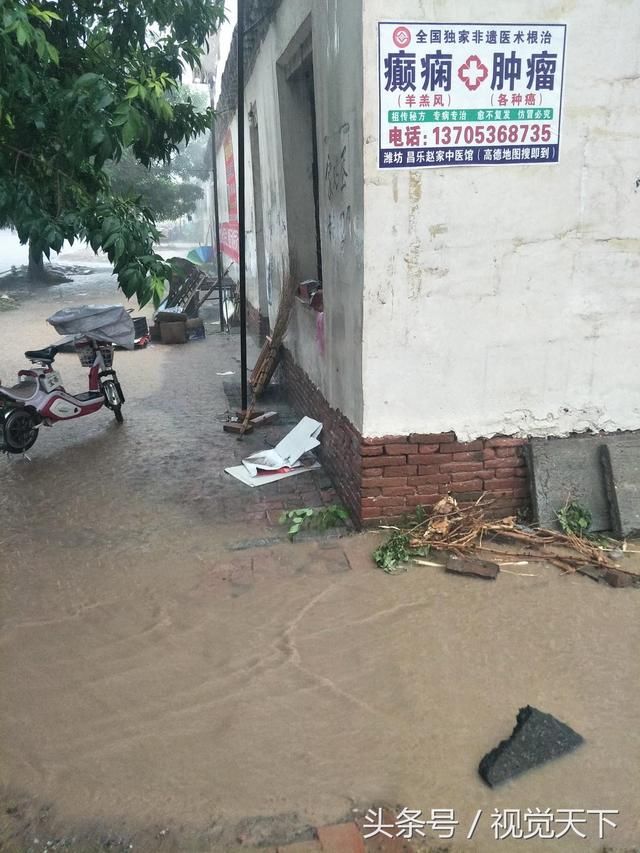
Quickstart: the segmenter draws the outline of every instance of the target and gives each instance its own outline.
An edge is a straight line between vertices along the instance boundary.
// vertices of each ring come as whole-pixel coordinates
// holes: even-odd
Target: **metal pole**
[[[225,329],[224,305],[223,290],[223,271],[222,254],[220,240],[219,213],[218,186],[217,158],[216,143],[216,132],[215,128],[216,118],[213,111],[215,107],[214,100],[214,79],[210,79],[210,102],[212,111],[211,132],[212,164],[213,192],[214,197],[215,241],[217,260],[217,270],[219,293],[220,329],[222,333]]]
[[[241,358],[241,376],[242,408],[245,412],[248,407],[247,366],[246,290],[246,259],[245,222],[246,218],[245,205],[245,148],[244,83],[244,0],[238,0],[237,12],[238,18],[237,28],[238,38],[237,54],[238,58],[238,103],[237,108],[238,130],[238,168],[239,258],[240,318]]]

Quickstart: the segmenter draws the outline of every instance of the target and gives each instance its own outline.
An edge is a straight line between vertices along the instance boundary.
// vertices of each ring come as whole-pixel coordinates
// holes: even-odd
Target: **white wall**
[[[455,430],[462,439],[499,433],[553,435],[589,429],[640,429],[640,191],[636,185],[640,174],[640,3],[636,0],[545,0],[495,0],[490,6],[471,0],[394,0],[391,14],[387,0],[365,0],[364,5],[365,92],[377,93],[377,24],[378,20],[567,23],[567,44],[560,163],[553,165],[468,167],[392,172],[377,170],[377,97],[365,98],[364,126],[365,158],[364,434],[375,435]]]
[[[266,269],[272,280],[273,301],[269,311],[272,325],[276,317],[280,289],[289,272],[289,252],[285,182],[277,73],[277,64],[307,18],[311,15],[317,123],[325,315],[325,345],[323,354],[316,340],[316,313],[297,303],[286,342],[295,358],[333,407],[340,409],[360,428],[362,421],[362,385],[363,173],[362,154],[362,23],[361,0],[284,0],[268,30],[245,88],[246,113],[254,103],[257,113],[261,165]],[[252,306],[259,306],[249,120],[247,115],[245,148],[247,223],[247,293]],[[328,164],[335,164],[341,174],[342,149],[348,177],[330,191],[324,175]],[[224,156],[221,148],[218,155],[222,221],[226,203]],[[231,125],[234,136],[234,154],[237,163],[237,121],[235,116]],[[312,183],[299,189],[312,195]],[[231,273],[237,277],[237,263]]]

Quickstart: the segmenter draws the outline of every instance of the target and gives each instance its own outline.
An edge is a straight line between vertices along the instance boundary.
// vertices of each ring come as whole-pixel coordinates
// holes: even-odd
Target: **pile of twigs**
[[[597,543],[587,538],[540,528],[534,528],[520,524],[514,517],[492,520],[487,518],[485,510],[490,508],[490,501],[480,500],[471,506],[461,508],[453,497],[447,496],[438,502],[429,516],[404,532],[409,536],[410,548],[418,550],[428,548],[433,551],[445,551],[462,557],[478,551],[500,554],[502,557],[543,561],[556,565],[566,572],[572,572],[585,565],[597,566],[603,569],[614,569],[619,567]]]
[[[270,381],[276,369],[280,355],[280,351],[287,329],[297,290],[297,282],[291,277],[287,282],[282,292],[277,315],[272,335],[266,339],[250,377],[250,382],[255,398],[259,397]]]

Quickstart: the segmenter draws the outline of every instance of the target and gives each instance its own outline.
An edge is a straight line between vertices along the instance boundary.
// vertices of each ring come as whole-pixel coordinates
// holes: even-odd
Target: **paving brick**
[[[365,507],[381,507],[380,508],[388,506],[400,507],[404,506],[405,498],[392,496],[390,497],[381,496],[379,497],[362,498],[362,506]]]
[[[277,849],[277,853],[322,853],[322,847],[319,841],[305,841],[303,842],[298,842],[284,846],[279,846]]]
[[[477,451],[457,451],[453,453],[453,462],[465,461],[483,462],[483,450]]]
[[[466,461],[458,462],[453,461],[449,463],[445,463],[440,466],[440,473],[461,472],[472,472],[481,471],[483,468],[483,462],[470,462]]]
[[[404,838],[394,837],[389,838],[386,834],[379,833],[364,840],[366,853],[414,853],[415,847]],[[384,809],[383,823],[393,828],[397,817],[390,809]],[[371,832],[370,824],[366,824],[363,819],[358,819],[357,824],[363,837]],[[446,853],[445,848],[439,845],[433,848],[433,853]],[[392,833],[394,829],[390,829],[386,831]],[[416,835],[418,842],[422,840]],[[421,843],[419,849],[424,849]]]
[[[485,489],[489,492],[496,490],[509,489],[514,489],[524,485],[523,478],[511,477],[509,478],[500,478],[485,480],[484,485]]]
[[[436,474],[427,475],[417,478],[409,478],[409,484],[413,485],[410,481],[413,479],[421,480],[422,482],[414,484],[419,488],[425,486],[435,486],[445,484],[451,482],[451,475],[447,473],[438,473]]]
[[[383,475],[383,468],[362,468],[362,476],[363,480],[366,479],[380,477]]]
[[[367,446],[371,446],[393,444],[401,444],[407,442],[407,438],[400,436],[383,436],[381,437],[366,437],[362,439],[362,443]]]
[[[382,488],[408,485],[408,479],[406,476],[402,477],[385,477],[382,476],[374,478],[363,481],[363,487],[368,488],[378,487]]]
[[[479,492],[483,490],[483,482],[479,479],[469,479],[471,480],[460,482],[452,483],[449,488],[452,493]]]
[[[379,456],[384,454],[384,446],[380,445],[381,446],[362,446],[360,449],[360,455],[366,457]]]
[[[481,452],[484,448],[484,444],[483,440],[475,440],[477,441],[465,442],[455,442],[447,444],[446,451],[454,454],[468,452],[477,451]]]
[[[422,477],[434,475],[443,473],[442,472],[439,464],[433,464],[431,465],[422,465],[418,466],[418,476]]]
[[[399,443],[397,444],[391,444],[385,445],[384,450],[385,454],[394,456],[401,455],[405,455],[411,453],[415,451],[415,446],[411,444],[403,444]]]
[[[508,448],[500,447],[496,449],[496,456],[499,458],[517,458],[520,454],[520,448],[510,447]]]
[[[403,463],[403,455],[399,456],[387,456],[365,457],[362,458],[362,465],[363,471],[372,468],[376,469],[380,467],[397,466]],[[406,456],[404,456],[404,461],[406,461]]]
[[[366,853],[362,834],[354,822],[318,828],[317,833],[323,853]]]
[[[384,496],[405,496],[415,494],[415,489],[411,487],[407,486],[398,486],[396,487],[384,488],[382,492]]]
[[[454,442],[456,439],[455,433],[451,432],[446,433],[432,434],[426,434],[414,433],[409,436],[409,442],[413,444],[444,444]]]
[[[409,508],[414,508],[418,506],[433,506],[442,496],[436,492],[431,494],[420,494],[412,496],[408,496],[406,499],[406,506]]]
[[[485,459],[484,464],[485,469],[491,470],[496,469],[505,468],[507,469],[524,466],[524,461],[516,457],[511,457],[507,458],[495,458]]]
[[[527,443],[527,439],[508,437],[496,437],[485,440],[485,447],[492,448],[521,447]]]
[[[383,518],[382,512],[382,508],[379,508],[371,506],[365,506],[360,509],[359,516],[370,524],[377,522],[382,522]]]
[[[484,472],[481,470],[476,470],[472,469],[471,471],[467,470],[461,470],[450,472],[446,472],[445,475],[449,477],[449,482],[461,482],[468,481],[472,477],[479,477],[482,479]]]
[[[384,472],[384,478],[392,477],[411,476],[416,476],[418,472],[418,468],[417,465],[403,465],[396,467],[387,467]],[[394,458],[390,457],[388,458],[391,460]]]

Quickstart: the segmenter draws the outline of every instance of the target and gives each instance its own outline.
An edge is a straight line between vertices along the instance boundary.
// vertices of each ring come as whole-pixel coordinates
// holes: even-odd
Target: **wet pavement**
[[[207,340],[172,346],[154,345],[132,352],[116,351],[114,363],[126,397],[124,425],[118,427],[109,411],[42,429],[39,439],[29,453],[30,463],[21,457],[2,458],[6,525],[17,529],[34,504],[35,494],[40,523],[56,530],[63,526],[66,536],[85,537],[90,505],[96,512],[90,523],[96,537],[110,546],[123,545],[122,533],[139,515],[149,541],[170,522],[173,507],[179,507],[189,523],[236,524],[250,522],[257,538],[276,525],[281,509],[323,506],[337,501],[329,479],[321,472],[313,472],[252,490],[223,472],[253,451],[274,446],[298,420],[286,403],[285,395],[271,392],[264,404],[281,413],[278,423],[259,428],[242,439],[223,432],[223,425],[240,404],[240,363],[238,334],[222,335],[213,319],[206,320]],[[44,319],[64,305],[123,302],[103,267],[93,274],[76,278],[71,284],[59,285],[25,299],[18,310],[0,315],[1,354],[0,376],[14,382],[18,370],[26,366],[22,352],[49,344],[59,337]],[[57,355],[55,365],[70,390],[87,390],[87,373],[74,353]],[[253,364],[258,350],[249,342],[249,365]],[[128,502],[122,519],[124,494]]]
[[[548,850],[550,841],[494,840],[493,809],[613,809],[618,827],[601,840],[592,821],[583,840],[571,831],[552,843],[555,850],[630,849],[640,841],[640,734],[637,723],[640,676],[640,592],[608,588],[544,565],[503,574],[494,582],[448,575],[434,567],[415,567],[393,578],[375,569],[371,557],[377,534],[294,543],[270,541],[284,532],[266,516],[281,505],[308,505],[334,499],[322,474],[304,474],[282,489],[248,490],[221,471],[250,451],[277,441],[288,426],[268,427],[241,442],[221,431],[239,375],[238,338],[210,335],[206,342],[117,354],[116,363],[128,398],[122,428],[106,413],[49,429],[31,450],[32,461],[0,458],[0,668],[0,851],[233,851],[313,842],[318,827],[350,818],[375,804],[423,811],[454,808],[459,825],[452,846],[429,831],[434,850]],[[560,718],[586,738],[581,749],[492,792],[476,773],[480,758],[511,732],[518,708],[529,703]],[[18,311],[0,315],[1,376],[22,367],[21,351],[52,340],[43,318],[74,299],[112,301],[115,291],[89,277],[24,301]],[[85,376],[74,354],[58,360],[70,388]],[[482,816],[470,846],[465,837],[479,810]]]

